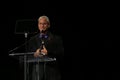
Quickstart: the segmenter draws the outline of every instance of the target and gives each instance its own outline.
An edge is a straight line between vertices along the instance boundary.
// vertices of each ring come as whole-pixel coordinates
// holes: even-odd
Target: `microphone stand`
[[[24,80],[27,80],[27,63],[26,65],[27,59],[27,54],[26,56],[27,50],[27,44],[25,44],[25,51],[26,51],[24,55]],[[28,34],[27,32],[24,33],[25,37],[25,42],[27,42],[27,38]]]

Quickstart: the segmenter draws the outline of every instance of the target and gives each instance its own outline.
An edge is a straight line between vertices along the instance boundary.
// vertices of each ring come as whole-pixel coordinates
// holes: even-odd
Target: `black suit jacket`
[[[48,55],[47,56],[51,57],[62,58],[64,53],[64,50],[62,38],[60,36],[52,34],[52,33],[49,32],[46,34],[47,38],[42,38],[40,37],[40,33],[39,33],[30,39],[28,45],[28,52],[35,52],[39,47],[40,49],[40,47],[42,44],[42,39],[44,42],[44,44],[48,52]]]

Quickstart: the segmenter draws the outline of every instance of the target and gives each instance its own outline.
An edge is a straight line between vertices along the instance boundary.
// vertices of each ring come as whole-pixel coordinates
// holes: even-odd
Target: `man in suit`
[[[44,62],[40,62],[39,65],[39,70],[36,71],[36,63],[33,63],[32,68],[32,80],[38,80],[37,72],[39,72],[39,80],[61,80],[61,62],[62,64],[64,50],[62,38],[59,36],[54,34],[49,31],[50,26],[50,22],[48,17],[46,16],[40,16],[38,19],[38,25],[39,33],[31,38],[29,41],[28,48],[29,51],[34,52],[35,52],[33,56],[34,56],[34,58],[48,57],[52,58],[56,58],[56,60],[55,61],[47,62],[46,62],[44,66]]]

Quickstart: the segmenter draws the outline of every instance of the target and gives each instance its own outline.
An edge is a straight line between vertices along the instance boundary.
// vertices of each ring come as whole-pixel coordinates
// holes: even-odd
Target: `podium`
[[[49,62],[56,61],[56,58],[52,58],[47,56],[41,55],[41,56],[36,58],[33,56],[34,52],[29,52],[25,53],[12,53],[8,55],[10,56],[14,56],[12,57],[18,56],[18,57],[22,56],[22,58],[23,58],[21,62],[25,63],[24,64],[24,80],[29,80],[29,64],[33,63],[37,63],[35,64],[36,68],[37,76],[36,74],[37,78],[36,80],[40,80],[39,75],[39,65],[40,63],[44,63],[44,71],[43,69],[44,73],[43,71],[44,75],[43,73],[44,77],[44,80],[46,80],[46,62]],[[32,56],[31,57],[31,55],[32,55]]]

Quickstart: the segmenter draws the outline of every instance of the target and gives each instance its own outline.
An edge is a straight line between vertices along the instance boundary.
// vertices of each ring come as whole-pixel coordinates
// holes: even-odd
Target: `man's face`
[[[41,18],[38,22],[38,27],[40,31],[44,31],[48,29],[49,25],[49,24],[45,18]]]

